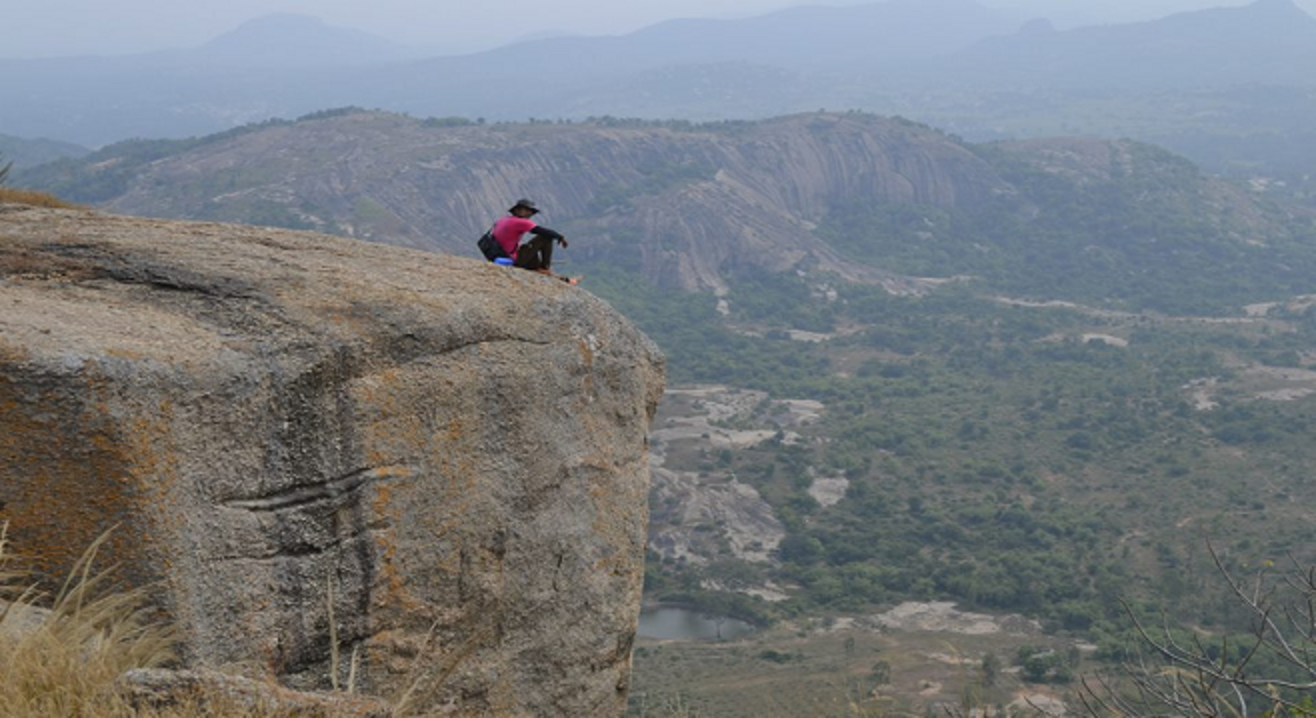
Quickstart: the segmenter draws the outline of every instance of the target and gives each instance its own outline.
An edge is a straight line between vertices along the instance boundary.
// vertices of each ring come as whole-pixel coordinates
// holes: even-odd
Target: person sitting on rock
[[[553,247],[555,241],[565,248],[569,245],[565,236],[554,230],[538,225],[531,218],[540,211],[530,199],[520,199],[509,211],[510,215],[497,220],[492,229],[493,236],[516,267],[551,274]],[[527,232],[535,236],[529,241],[521,245],[521,240]]]

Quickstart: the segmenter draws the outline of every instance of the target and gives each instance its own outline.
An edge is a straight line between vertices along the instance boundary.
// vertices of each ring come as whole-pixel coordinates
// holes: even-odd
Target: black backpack
[[[482,235],[477,242],[478,247],[488,261],[493,262],[500,258],[511,258],[509,256],[495,238],[493,234],[493,227],[492,227]]]

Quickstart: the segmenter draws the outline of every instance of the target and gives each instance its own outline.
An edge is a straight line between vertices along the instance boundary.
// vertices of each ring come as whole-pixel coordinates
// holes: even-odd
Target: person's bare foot
[[[535,269],[534,272],[555,278],[568,284],[574,286],[579,284],[579,277],[572,277],[557,274],[547,269]]]

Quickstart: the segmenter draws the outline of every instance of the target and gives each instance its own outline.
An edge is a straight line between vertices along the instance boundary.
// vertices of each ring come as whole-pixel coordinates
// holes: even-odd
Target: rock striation
[[[535,274],[465,260],[300,232],[137,219],[0,204],[0,521],[9,522],[13,551],[35,557],[38,570],[57,577],[95,536],[116,526],[106,551],[132,584],[154,586],[159,604],[181,631],[187,668],[235,670],[297,689],[324,689],[333,663],[343,684],[355,655],[358,688],[433,712],[458,715],[610,715],[624,710],[641,590],[649,476],[646,431],[662,390],[663,360],[654,345],[613,310],[584,291]]]

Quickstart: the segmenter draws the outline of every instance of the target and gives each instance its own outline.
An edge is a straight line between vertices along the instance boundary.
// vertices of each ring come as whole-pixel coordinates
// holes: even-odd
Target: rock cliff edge
[[[170,222],[0,205],[0,521],[8,521],[14,551],[38,558],[39,569],[57,577],[95,536],[116,525],[107,556],[132,583],[154,585],[160,605],[181,630],[187,665],[255,673],[295,688],[325,688],[331,658],[330,615],[334,618],[343,681],[355,652],[362,691],[391,697],[408,690],[427,711],[460,715],[616,715],[624,709],[642,582],[648,479],[646,431],[662,389],[662,358],[652,342],[589,293],[537,275],[459,259],[305,233],[216,224]]]

